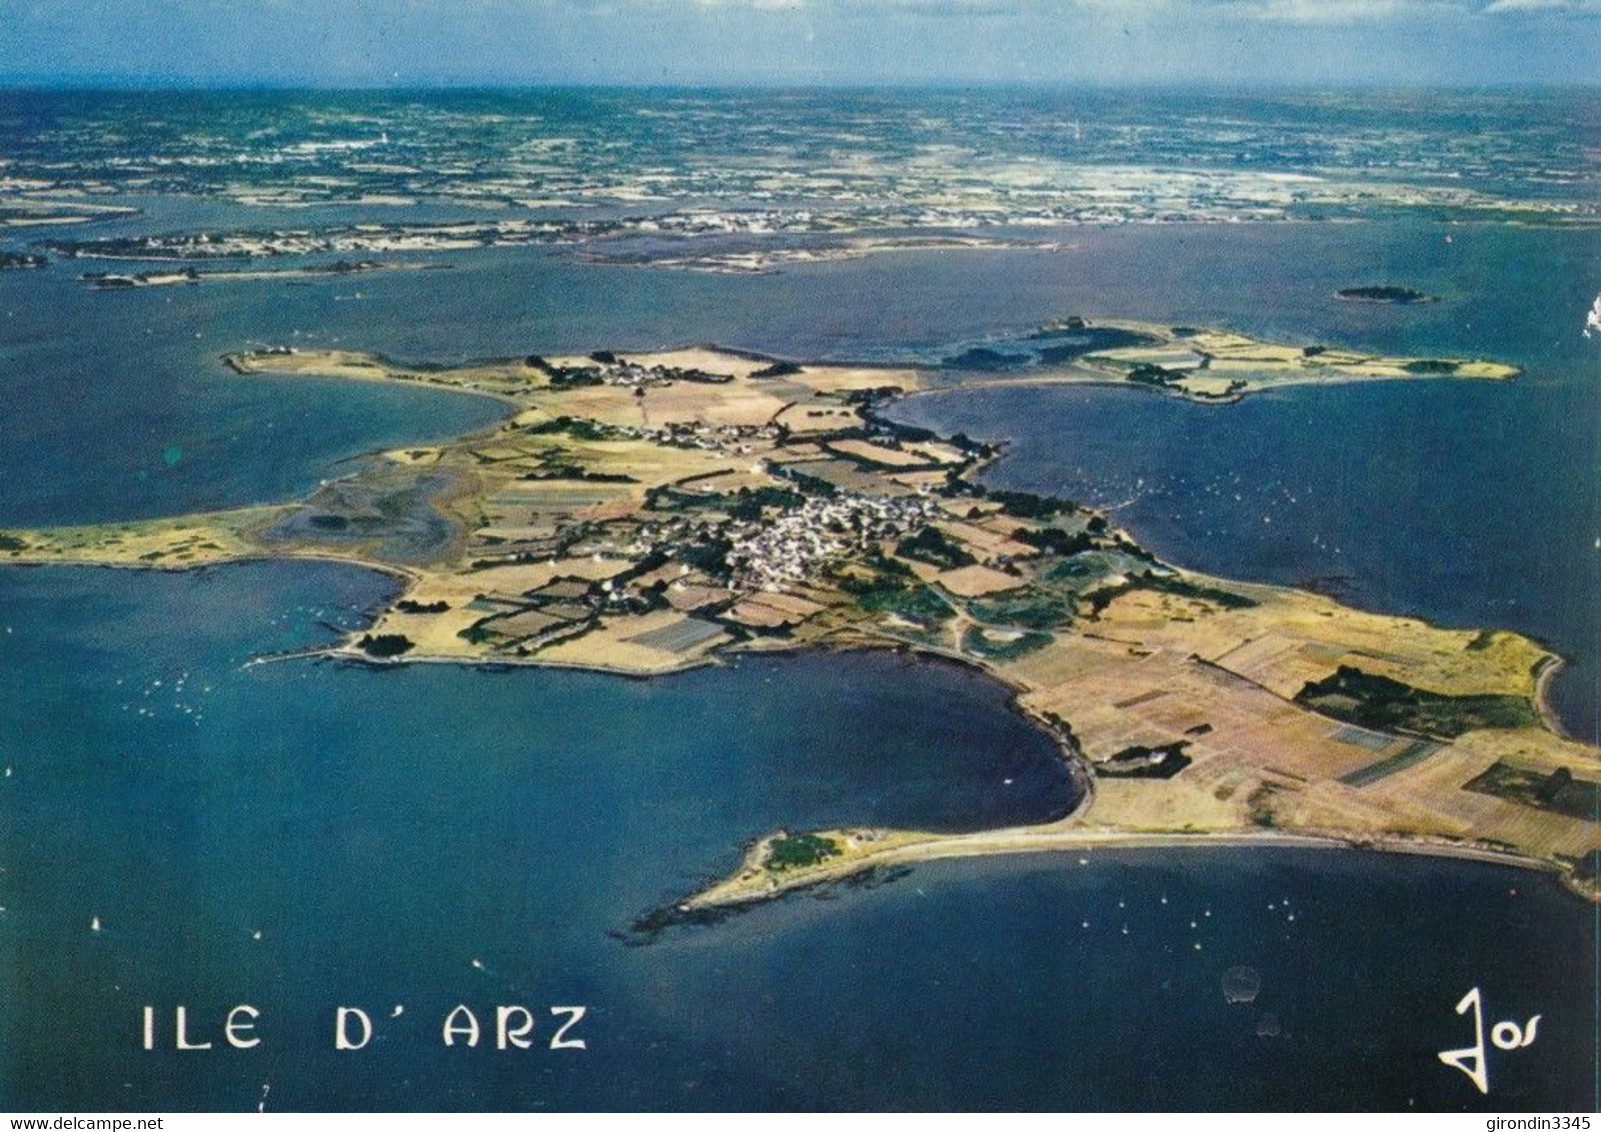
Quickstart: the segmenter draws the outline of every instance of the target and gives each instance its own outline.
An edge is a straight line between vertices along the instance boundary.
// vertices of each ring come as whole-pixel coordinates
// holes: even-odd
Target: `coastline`
[[[1440,377],[1421,374],[1392,374],[1309,376],[1275,378],[1270,386],[1246,389],[1222,395],[1199,395],[1179,389],[1165,389],[1131,385],[1128,381],[1107,376],[1064,372],[1035,376],[1002,376],[990,378],[971,386],[934,387],[909,393],[906,398],[938,396],[957,392],[968,393],[981,389],[1077,387],[1119,389],[1143,389],[1154,395],[1165,395],[1199,406],[1224,407],[1238,404],[1250,397],[1273,390],[1291,388],[1352,386],[1365,384],[1438,381]],[[1511,381],[1523,375],[1519,370],[1511,373],[1488,375],[1451,375],[1454,381]]]
[[[1548,729],[1561,738],[1577,742],[1583,741],[1570,732],[1555,709],[1550,698],[1551,685],[1566,665],[1566,660],[1558,653],[1548,652],[1547,657],[1541,664],[1536,676],[1533,701],[1543,723]]]
[[[161,562],[117,560],[108,537],[101,551],[114,557],[87,562],[80,549],[78,563],[175,570],[230,561],[307,559],[368,567],[400,580],[402,591],[383,605],[366,625],[377,645],[403,645],[398,653],[365,648],[369,635],[355,629],[330,646],[296,652],[295,657],[324,656],[385,668],[411,663],[463,664],[500,669],[528,666],[584,670],[647,679],[720,663],[720,657],[820,649],[887,648],[960,665],[1002,685],[1011,695],[1010,706],[1052,737],[1079,791],[1072,808],[1058,819],[1033,826],[951,835],[889,830],[819,831],[806,836],[844,839],[848,850],[796,868],[770,869],[763,855],[783,833],[756,842],[738,873],[687,898],[675,907],[686,912],[747,903],[861,873],[871,869],[960,856],[1156,845],[1239,844],[1298,844],[1300,838],[1319,847],[1371,847],[1503,861],[1512,859],[1562,874],[1570,889],[1595,901],[1601,894],[1580,885],[1548,848],[1540,853],[1486,844],[1500,837],[1432,816],[1425,821],[1414,808],[1428,782],[1425,775],[1402,776],[1409,785],[1389,803],[1382,791],[1344,801],[1293,770],[1293,756],[1273,755],[1253,780],[1255,787],[1235,797],[1238,786],[1220,787],[1213,802],[1210,787],[1186,777],[1119,775],[1108,770],[1121,749],[1150,751],[1134,744],[1150,730],[1136,715],[1108,731],[1103,723],[1086,725],[1079,713],[1093,706],[1063,693],[1053,683],[1004,654],[973,651],[964,638],[936,640],[926,631],[892,625],[898,618],[864,620],[844,607],[814,606],[831,611],[818,627],[801,636],[719,635],[709,647],[689,647],[673,653],[631,647],[627,616],[601,612],[574,640],[583,647],[535,648],[525,653],[483,647],[466,631],[423,639],[451,642],[443,653],[424,647],[412,652],[411,627],[423,611],[395,613],[401,598],[410,596],[412,605],[457,609],[473,592],[510,593],[498,584],[496,570],[523,580],[504,584],[531,594],[564,571],[556,556],[543,561],[489,557],[468,566],[468,536],[475,525],[484,526],[483,503],[493,492],[533,480],[537,484],[585,483],[585,470],[548,479],[533,473],[513,477],[499,467],[528,468],[529,436],[570,458],[583,444],[622,463],[587,465],[599,471],[588,482],[616,483],[615,471],[645,467],[638,452],[652,451],[651,480],[672,488],[730,475],[753,477],[766,470],[761,464],[737,473],[701,454],[663,456],[676,450],[659,440],[612,439],[624,421],[649,420],[650,406],[682,404],[687,397],[691,414],[750,412],[744,406],[763,397],[778,409],[763,408],[761,420],[796,419],[796,404],[850,406],[850,411],[817,409],[812,417],[846,416],[890,432],[892,448],[874,447],[862,439],[850,439],[855,451],[893,455],[920,445],[952,443],[937,434],[883,420],[878,410],[903,398],[960,387],[929,388],[921,371],[881,367],[847,367],[780,362],[752,352],[693,347],[647,355],[628,355],[637,361],[621,362],[603,350],[585,359],[485,361],[454,367],[404,366],[378,355],[338,351],[297,353],[282,349],[224,358],[228,370],[241,375],[324,378],[387,382],[493,398],[511,409],[497,423],[442,443],[387,453],[369,453],[364,467],[335,483],[357,492],[364,481],[391,476],[403,483],[430,476],[448,455],[457,461],[442,473],[446,489],[405,505],[449,522],[456,531],[449,548],[417,567],[377,558],[359,542],[339,551],[299,533],[284,544],[264,542],[259,533],[279,519],[314,508],[314,500],[229,513],[237,519],[252,518],[233,533],[249,550],[210,544],[219,556],[207,561]],[[1418,672],[1432,695],[1522,691],[1545,728],[1544,736],[1527,731],[1541,760],[1576,758],[1551,746],[1567,737],[1553,722],[1547,689],[1562,660],[1515,633],[1479,633],[1433,626],[1420,619],[1357,611],[1295,588],[1217,578],[1172,566],[1143,549],[1129,533],[1106,523],[1104,513],[1062,502],[1057,508],[1101,523],[1092,542],[1100,552],[1143,563],[1148,579],[1153,569],[1179,589],[1157,587],[1147,594],[1116,574],[1106,600],[1045,633],[1062,664],[1102,666],[1095,694],[1111,691],[1118,713],[1152,697],[1136,691],[1149,679],[1171,683],[1176,695],[1200,706],[1220,696],[1241,710],[1301,718],[1308,710],[1295,690],[1311,679],[1270,668],[1259,674],[1249,662],[1218,663],[1265,633],[1298,632],[1320,647],[1335,646],[1333,657],[1361,655],[1364,642],[1395,633],[1394,648],[1417,655],[1465,645],[1469,636],[1486,641],[1478,654],[1468,648],[1459,671],[1447,667]],[[1005,444],[972,444],[952,462],[933,456],[950,485],[969,484],[982,469],[1005,457]],[[626,372],[648,375],[646,383],[620,389],[599,380],[554,388],[551,376],[587,366],[622,366]],[[966,495],[955,491],[950,514],[960,529],[979,531],[974,519],[983,490]],[[1461,746],[1462,764],[1480,773],[1505,745],[1488,740]],[[597,550],[594,573],[581,574],[591,587],[634,568],[626,554],[605,561]],[[884,456],[885,466],[857,464],[855,475],[889,488],[903,466]],[[980,618],[944,589],[943,602],[981,633],[1010,623]],[[801,443],[827,453],[840,426],[830,423],[804,433]],[[1423,374],[1360,376],[1338,372],[1316,378],[1322,383],[1354,383],[1362,380],[1431,379]],[[1012,534],[990,534],[1015,546],[1017,532],[1051,532],[1035,519],[1013,519]],[[174,546],[193,548],[206,530],[172,522],[168,524],[188,538]],[[447,626],[472,626],[494,620],[456,610]],[[585,426],[598,435],[568,434],[570,412],[596,423]],[[1428,666],[1402,657],[1390,668],[1417,684],[1409,665]],[[19,555],[38,548],[25,543],[10,559],[17,564],[53,564],[47,559],[19,559]],[[1198,618],[1231,626],[1224,630],[1189,630]],[[1291,728],[1266,749],[1280,751],[1299,734]],[[788,399],[780,405],[771,392],[775,385],[750,378],[773,377]],[[1055,383],[1131,384],[1082,376]],[[945,576],[944,569],[922,565],[925,584]],[[734,377],[708,376],[705,366],[715,367],[731,365]],[[1354,755],[1329,747],[1330,756],[1348,768]],[[1140,386],[1197,401],[1182,389]],[[54,561],[69,565],[74,551],[70,542]],[[1138,662],[1154,653],[1164,658],[1156,670]],[[1335,728],[1339,717],[1319,716],[1326,727]],[[755,374],[758,369],[783,367],[783,374]],[[602,525],[623,513],[603,510]],[[1320,777],[1349,773],[1337,769],[1316,771]],[[741,601],[730,581],[728,604]],[[1056,550],[1034,550],[1049,563]],[[583,563],[570,557],[566,576]],[[1533,658],[1532,672],[1515,670]],[[1403,727],[1393,741],[1407,743]],[[1276,765],[1291,757],[1291,770]],[[1576,844],[1570,831],[1562,845]],[[1025,384],[1051,384],[1049,377]],[[781,441],[772,453],[786,452]],[[969,548],[979,554],[982,540]],[[1303,799],[1296,781],[1307,788]],[[988,576],[1001,576],[985,565]],[[1057,529],[1052,538],[1068,537]]]

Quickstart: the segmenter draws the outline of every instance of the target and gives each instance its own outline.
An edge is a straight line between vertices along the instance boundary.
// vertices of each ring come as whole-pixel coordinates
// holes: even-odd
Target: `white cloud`
[[[1021,17],[1058,15],[1074,9],[1106,18],[1145,22],[1210,13],[1235,20],[1272,24],[1340,26],[1391,23],[1445,17],[1538,15],[1543,14],[1601,15],[1601,0],[619,0],[621,6],[661,10],[742,11],[762,13],[810,13],[819,17],[901,15],[921,18],[1007,16]],[[521,0],[531,4],[554,5],[575,0]],[[607,0],[576,0],[594,6]]]

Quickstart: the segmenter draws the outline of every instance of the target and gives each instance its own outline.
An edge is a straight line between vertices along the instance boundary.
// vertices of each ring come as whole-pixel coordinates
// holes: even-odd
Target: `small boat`
[[[101,922],[98,916],[92,917],[90,928],[92,932],[101,932]]]

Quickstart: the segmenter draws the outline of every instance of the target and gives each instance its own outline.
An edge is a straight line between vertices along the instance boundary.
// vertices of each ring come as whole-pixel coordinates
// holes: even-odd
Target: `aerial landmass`
[[[325,652],[364,663],[441,662],[564,666],[649,677],[707,664],[731,654],[802,649],[896,648],[976,667],[1013,690],[1017,707],[1054,738],[1080,785],[1072,811],[1041,825],[964,834],[869,828],[773,832],[750,845],[737,872],[661,914],[698,916],[873,869],[944,857],[1149,844],[1252,843],[1366,847],[1481,856],[1550,870],[1594,900],[1601,847],[1601,751],[1566,738],[1545,706],[1543,688],[1561,659],[1512,631],[1440,628],[1409,618],[1357,611],[1310,592],[1203,576],[1160,561],[1101,513],[1070,501],[984,487],[977,475],[1000,449],[965,436],[945,437],[885,420],[879,410],[907,394],[981,384],[1118,384],[1217,405],[1284,385],[1412,378],[1508,379],[1516,370],[1480,360],[1378,357],[1333,347],[1276,345],[1220,330],[1070,319],[1039,328],[1035,365],[997,374],[978,350],[936,367],[797,363],[711,347],[416,367],[363,352],[275,347],[227,356],[231,371],[257,379],[310,376],[403,383],[502,399],[508,413],[493,429],[445,443],[381,453],[299,503],[93,526],[0,532],[0,562],[181,569],[264,556],[349,560],[394,574],[404,587],[368,627]]]
[[[1336,292],[1336,297],[1344,301],[1402,305],[1426,304],[1439,301],[1437,297],[1408,287],[1392,285],[1371,285],[1343,288]]]
[[[206,270],[191,266],[173,269],[127,273],[87,272],[80,276],[81,280],[95,290],[120,290],[217,282],[276,281],[341,277],[392,270],[442,269],[448,265],[369,261],[342,261],[308,266],[247,269]]]

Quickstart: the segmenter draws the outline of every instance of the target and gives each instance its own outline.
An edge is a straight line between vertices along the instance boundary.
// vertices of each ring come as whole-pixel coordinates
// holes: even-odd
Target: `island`
[[[1480,360],[1375,357],[1333,348],[1274,345],[1221,330],[1073,319],[1040,328],[1041,340],[1080,343],[1017,375],[922,367],[802,363],[707,346],[647,352],[525,357],[454,366],[412,365],[362,352],[274,347],[225,357],[236,379],[334,378],[397,383],[499,399],[507,412],[493,428],[451,441],[378,453],[297,503],[145,521],[0,532],[0,562],[178,569],[265,556],[340,559],[389,572],[404,584],[368,627],[321,652],[363,664],[557,665],[651,678],[751,652],[896,648],[969,666],[1008,686],[1018,709],[1053,738],[1076,783],[1071,811],[1044,824],[963,834],[877,828],[775,831],[751,844],[735,873],[642,921],[705,916],[808,886],[943,857],[1157,845],[1351,846],[1473,856],[1548,870],[1591,899],[1599,899],[1601,750],[1563,737],[1543,692],[1560,658],[1512,631],[1449,628],[1352,609],[1312,592],[1208,577],[1161,561],[1102,513],[1069,500],[985,487],[979,473],[1002,453],[994,444],[897,425],[881,413],[895,398],[980,382],[1103,383],[1212,403],[1301,382],[1509,378],[1515,370]]]

